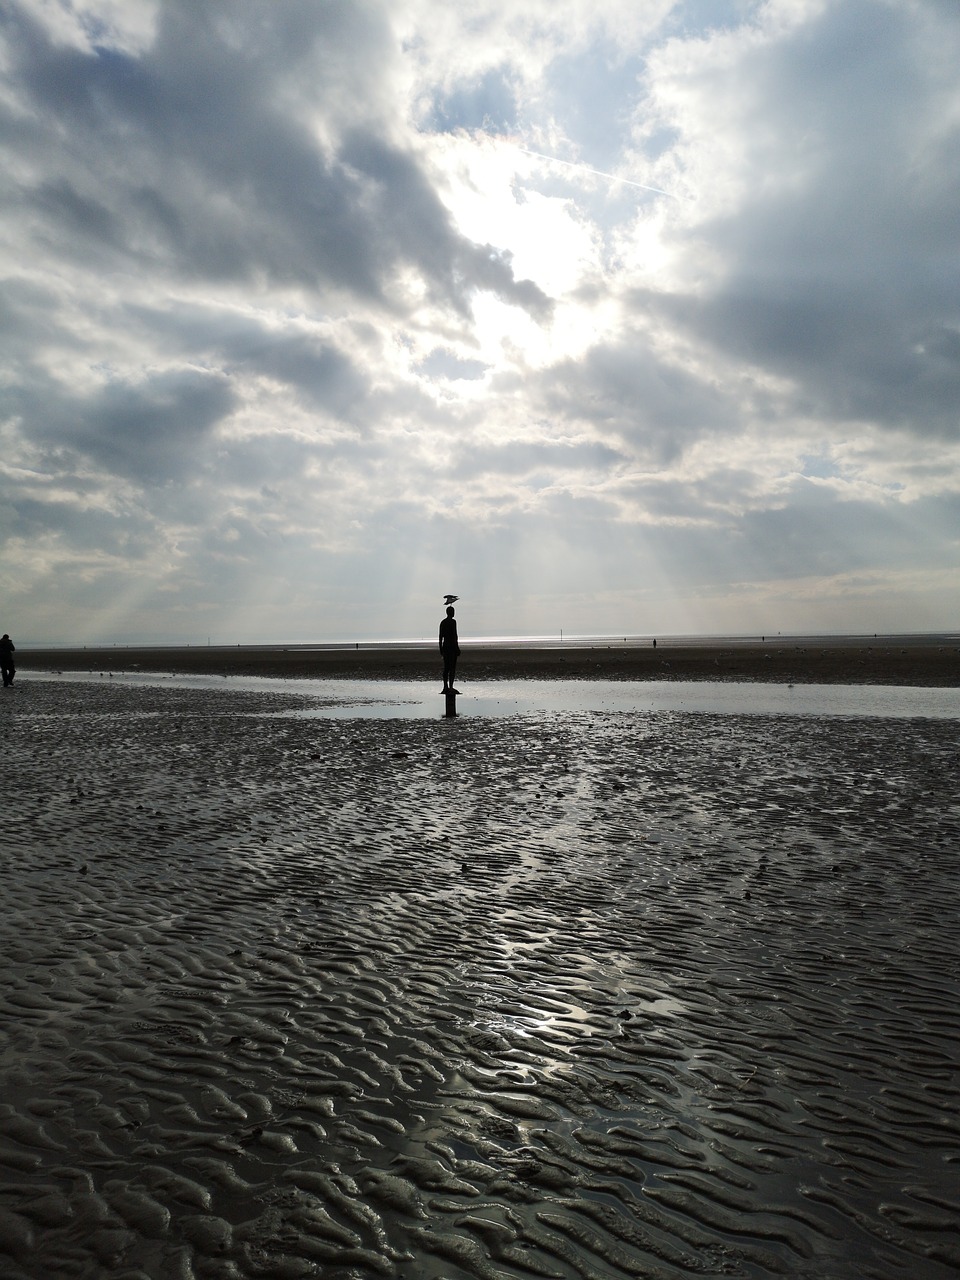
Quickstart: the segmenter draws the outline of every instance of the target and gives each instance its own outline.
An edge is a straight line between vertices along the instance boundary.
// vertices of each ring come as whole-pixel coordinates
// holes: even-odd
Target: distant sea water
[[[673,635],[669,634],[586,634],[560,632],[534,635],[499,634],[472,636],[468,633],[460,636],[461,646],[473,648],[525,648],[536,649],[612,647],[623,648],[648,648],[655,642],[662,647],[707,647],[767,644],[832,647],[869,644],[898,644],[902,646],[960,643],[960,633],[812,634]],[[436,636],[336,639],[317,642],[239,646],[245,648],[290,650],[387,649],[433,647],[437,644]]]
[[[913,646],[960,644],[960,632],[787,634],[780,633],[725,635],[655,634],[594,634],[562,632],[524,635],[508,634],[471,635],[468,630],[460,636],[461,646],[467,648],[497,648],[540,649],[607,647],[614,648],[650,648],[655,641],[659,647],[731,647],[757,645],[840,647],[867,644]],[[35,648],[73,650],[84,648],[175,649],[188,648],[243,649],[261,651],[296,651],[379,650],[433,648],[438,642],[435,634],[427,636],[363,637],[341,637],[295,642],[234,642],[212,637],[205,641],[158,641],[154,638],[88,641],[68,644],[29,639],[18,642],[22,649]]]

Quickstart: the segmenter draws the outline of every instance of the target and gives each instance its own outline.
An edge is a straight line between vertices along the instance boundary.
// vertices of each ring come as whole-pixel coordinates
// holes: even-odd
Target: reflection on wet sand
[[[960,687],[811,684],[792,685],[755,682],[564,680],[530,680],[462,681],[459,715],[495,717],[577,712],[624,712],[679,711],[727,714],[914,717],[918,716],[960,719]],[[27,680],[123,683],[131,687],[161,686],[173,688],[291,695],[283,709],[266,714],[345,719],[394,718],[434,718],[443,714],[432,685],[415,681],[298,680],[237,676],[226,677],[133,673],[29,673]]]

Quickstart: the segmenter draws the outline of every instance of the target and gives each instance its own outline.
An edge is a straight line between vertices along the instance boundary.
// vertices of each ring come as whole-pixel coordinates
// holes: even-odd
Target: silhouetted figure
[[[3,687],[12,685],[16,672],[14,658],[15,646],[7,633],[4,634],[0,640],[0,671],[2,671]]]
[[[440,622],[439,633],[439,647],[443,662],[443,692],[459,692],[454,688],[455,670],[460,651],[458,640],[457,624],[454,616],[455,610],[451,604],[446,610],[446,617]]]

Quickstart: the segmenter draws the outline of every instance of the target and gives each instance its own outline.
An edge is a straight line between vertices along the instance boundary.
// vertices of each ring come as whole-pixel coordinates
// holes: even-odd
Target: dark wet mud
[[[782,1277],[946,1280],[960,1269],[960,1075],[957,733],[955,722],[637,714],[457,721],[329,721],[262,714],[301,705],[295,697],[35,683],[1,708],[7,761],[0,861],[3,978],[0,999],[0,1272],[6,1280],[354,1277]]]

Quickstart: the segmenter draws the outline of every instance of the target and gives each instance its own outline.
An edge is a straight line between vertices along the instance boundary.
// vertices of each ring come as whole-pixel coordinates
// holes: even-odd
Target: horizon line
[[[653,633],[579,633],[495,634],[461,638],[461,647],[557,647],[568,644],[580,647],[624,645],[631,646],[659,644],[808,642],[845,640],[894,642],[900,640],[960,641],[960,631],[956,627],[935,630],[888,632],[825,631],[719,633],[715,632]],[[84,642],[44,641],[33,639],[21,642],[19,648],[24,652],[30,649],[73,651],[115,649],[186,649],[201,648],[224,649],[318,650],[329,649],[418,647],[437,644],[433,635],[412,637],[321,639],[305,641],[236,641],[134,640],[88,640]]]

